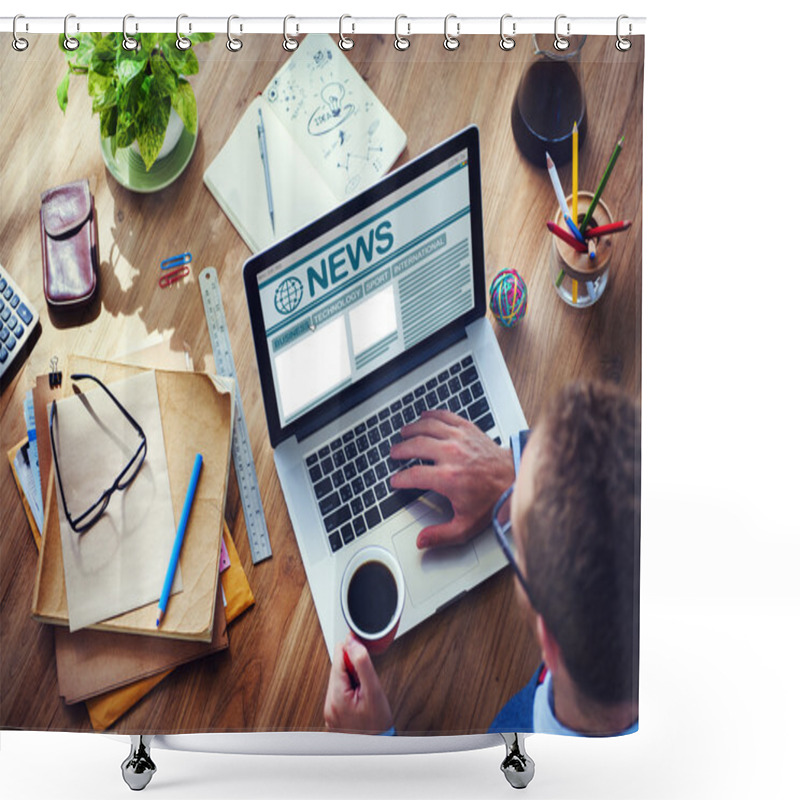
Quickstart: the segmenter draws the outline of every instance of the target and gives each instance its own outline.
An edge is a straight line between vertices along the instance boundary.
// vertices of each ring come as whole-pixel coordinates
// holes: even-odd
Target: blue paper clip
[[[190,268],[187,266],[180,266],[169,272],[165,272],[159,280],[159,285],[161,288],[165,288],[178,281],[190,273]]]
[[[189,264],[192,260],[192,255],[189,251],[184,253],[167,258],[161,262],[160,267],[163,271],[175,267]]]

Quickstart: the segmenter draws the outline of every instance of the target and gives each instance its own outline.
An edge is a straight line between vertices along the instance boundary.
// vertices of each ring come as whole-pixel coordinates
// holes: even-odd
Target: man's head
[[[580,693],[591,702],[607,705],[638,701],[639,553],[640,519],[640,413],[636,404],[611,385],[580,382],[567,387],[553,399],[542,419],[537,421],[523,456],[512,502],[512,525],[521,568],[531,589],[536,609],[558,647],[566,670]]]

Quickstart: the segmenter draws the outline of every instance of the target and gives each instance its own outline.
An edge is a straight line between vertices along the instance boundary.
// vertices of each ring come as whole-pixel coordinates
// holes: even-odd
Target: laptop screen
[[[476,297],[473,231],[475,208],[471,208],[470,169],[477,172],[477,152],[464,143],[433,158],[442,145],[389,176],[360,196],[322,218],[319,233],[312,226],[295,235],[293,245],[267,259],[260,269],[245,265],[245,275],[252,273],[248,295],[252,313],[253,289],[257,292],[261,342],[253,324],[260,361],[267,359],[276,419],[282,430],[345,394],[366,378],[384,369],[475,309]]]

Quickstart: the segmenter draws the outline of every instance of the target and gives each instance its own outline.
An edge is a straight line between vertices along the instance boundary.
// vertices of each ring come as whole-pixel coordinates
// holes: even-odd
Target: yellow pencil
[[[578,282],[573,279],[572,284],[572,299],[574,304],[577,304],[578,300]]]
[[[572,135],[572,207],[573,221],[577,226],[578,222],[578,134],[577,123],[574,121]]]

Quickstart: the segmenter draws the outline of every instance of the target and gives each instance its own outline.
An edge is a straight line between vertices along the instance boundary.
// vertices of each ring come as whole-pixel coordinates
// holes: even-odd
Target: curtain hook
[[[70,52],[76,51],[81,44],[77,38],[70,36],[68,29],[68,21],[75,18],[75,14],[66,14],[64,21],[64,35],[63,48]]]
[[[409,48],[410,44],[410,40],[408,38],[404,37],[399,34],[399,21],[402,19],[407,19],[406,15],[402,14],[395,17],[395,39],[394,46],[399,51],[403,51]],[[410,34],[410,24],[407,22],[407,33]]]
[[[288,21],[297,19],[295,16],[288,15],[284,18],[283,33],[284,37],[283,48],[287,51],[292,51],[296,50],[298,46],[298,42],[288,34]],[[298,29],[296,25],[296,33]]]
[[[340,17],[339,24],[339,46],[342,51],[347,51],[353,48],[354,44],[354,40],[351,38],[343,36],[343,24],[346,19],[352,20],[352,16],[345,14]],[[355,29],[355,25],[353,22],[351,28],[351,34]]]
[[[620,31],[620,24],[623,19],[630,19],[625,15],[621,15],[617,18],[616,31],[617,41],[615,46],[619,51],[624,52],[630,49],[632,45],[631,41],[621,36]],[[628,24],[628,35],[631,35],[632,31],[632,26],[630,22]]]
[[[443,44],[444,48],[450,51],[454,51],[458,48],[460,43],[457,37],[460,32],[460,23],[456,21],[456,33],[453,37],[448,30],[448,24],[450,19],[457,19],[456,14],[449,14],[445,17],[444,24],[444,36],[445,36]]]
[[[122,30],[123,41],[122,42],[122,47],[128,52],[137,50],[141,47],[141,43],[128,35],[127,30],[127,21],[130,19],[134,19],[134,15],[128,14],[123,17]],[[138,24],[135,25],[138,32]]]
[[[25,19],[24,15],[19,14],[14,16],[13,20],[12,31],[13,38],[12,42],[12,46],[16,51],[21,52],[27,49],[29,43],[27,39],[18,36],[17,31],[17,22],[21,19]],[[28,30],[27,22],[25,25],[26,31]]]
[[[504,31],[504,24],[506,19],[512,19],[512,14],[504,14],[500,20],[500,41],[499,45],[502,50],[508,51],[514,48],[515,44],[513,37],[516,33],[516,23],[512,21],[512,32],[510,37]]]
[[[231,29],[231,25],[232,21],[240,18],[235,15],[228,16],[227,27],[227,40],[226,46],[229,51],[234,52],[240,51],[243,45],[241,40],[232,36]],[[240,25],[240,33],[242,30],[242,25]]]
[[[182,51],[188,50],[191,46],[191,40],[183,36],[180,30],[180,24],[182,19],[188,18],[188,14],[178,14],[176,21],[176,48]],[[191,33],[191,24],[190,22],[189,27]]]
[[[561,51],[566,50],[569,46],[569,41],[560,35],[558,29],[558,24],[560,19],[567,19],[566,15],[560,14],[555,17],[554,29],[555,37],[554,46],[556,50]],[[570,23],[567,21],[567,36],[570,36]]]

